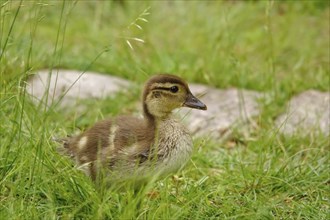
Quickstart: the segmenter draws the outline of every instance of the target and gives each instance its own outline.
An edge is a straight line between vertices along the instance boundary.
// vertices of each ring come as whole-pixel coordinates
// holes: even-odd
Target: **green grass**
[[[321,135],[283,137],[278,135],[274,125],[274,118],[283,111],[286,103],[292,96],[308,89],[329,90],[329,4],[324,1],[246,1],[201,1],[145,2],[127,1],[124,6],[112,1],[98,1],[93,3],[86,1],[21,1],[0,1],[0,101],[0,219],[220,219],[330,219],[329,198],[329,138]],[[134,88],[130,95],[118,95],[115,99],[85,101],[84,105],[94,110],[78,113],[73,109],[43,109],[32,104],[24,91],[27,77],[38,69],[55,67],[104,72],[123,77],[141,84],[154,72],[176,73],[191,81],[208,84],[220,88],[235,87],[267,92],[270,98],[262,101],[263,111],[250,135],[235,133],[233,137],[225,142],[208,141],[203,138],[196,140],[194,155],[185,169],[173,176],[153,182],[134,193],[132,189],[120,190],[116,187],[106,188],[97,186],[75,168],[71,162],[56,152],[56,144],[50,139],[55,136],[64,136],[85,128],[104,117],[135,112],[135,103],[140,97],[139,90]],[[133,39],[142,39],[145,44]],[[129,40],[134,50],[125,41]]]

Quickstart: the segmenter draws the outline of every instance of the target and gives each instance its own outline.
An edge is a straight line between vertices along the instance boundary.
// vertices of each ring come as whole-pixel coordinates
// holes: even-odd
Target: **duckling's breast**
[[[193,144],[192,139],[188,131],[182,123],[173,118],[170,118],[166,120],[159,123],[158,130],[158,139],[156,136],[156,142],[158,142],[158,161],[157,170],[159,170],[161,174],[166,174],[177,171],[185,165],[190,158],[192,153],[193,148]]]

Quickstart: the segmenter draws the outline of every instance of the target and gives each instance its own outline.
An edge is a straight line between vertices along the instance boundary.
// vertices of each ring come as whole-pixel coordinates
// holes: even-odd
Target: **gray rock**
[[[203,111],[185,108],[179,110],[179,114],[183,115],[184,121],[192,133],[199,136],[210,137],[218,140],[231,133],[232,129],[253,120],[250,119],[259,114],[260,110],[257,99],[261,97],[261,93],[251,91],[235,89],[221,90],[198,84],[190,84],[191,91],[205,103],[208,107],[208,111]],[[103,98],[113,95],[118,92],[124,91],[133,84],[126,80],[117,77],[90,72],[82,73],[78,71],[66,70],[60,70],[49,73],[49,70],[38,71],[28,82],[27,91],[37,102],[47,103],[48,106],[59,101],[60,106],[65,107],[75,106],[81,99],[88,99]]]
[[[321,132],[326,135],[330,134],[330,92],[322,92],[313,90],[309,90],[298,95],[292,98],[288,104],[287,112],[279,116],[276,120],[276,124],[280,132],[287,135],[292,135],[297,133],[303,135],[305,135],[316,132]]]
[[[104,98],[108,96],[112,96],[118,92],[123,91],[128,88],[130,84],[129,81],[122,79],[118,77],[91,72],[85,72],[70,70],[54,70],[51,72],[48,70],[42,70],[37,72],[34,76],[29,79],[27,87],[27,92],[32,96],[35,101],[45,103],[49,106],[52,104],[59,102],[60,105],[66,107],[75,105],[79,100],[86,99]]]
[[[199,136],[209,137],[213,139],[219,140],[231,133],[232,129],[247,123],[255,116],[259,115],[260,111],[259,105],[257,99],[262,97],[262,94],[254,91],[240,90],[235,88],[226,90],[221,90],[198,84],[190,84],[189,86],[193,94],[206,104],[208,108],[207,111],[203,111],[190,109],[183,109],[179,110],[179,113],[185,116],[184,121],[191,132]]]

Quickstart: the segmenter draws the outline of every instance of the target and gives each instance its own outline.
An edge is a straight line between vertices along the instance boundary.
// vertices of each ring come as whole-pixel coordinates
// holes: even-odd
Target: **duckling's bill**
[[[193,95],[190,93],[188,93],[186,100],[183,104],[184,107],[186,107],[198,109],[203,110],[207,110],[207,106],[197,98]]]

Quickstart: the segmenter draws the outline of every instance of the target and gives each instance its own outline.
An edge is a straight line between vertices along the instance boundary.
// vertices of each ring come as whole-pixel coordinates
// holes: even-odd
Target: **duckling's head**
[[[152,77],[146,82],[143,94],[143,108],[145,116],[152,118],[162,118],[166,117],[175,109],[181,107],[186,107],[198,109],[202,110],[206,110],[207,106],[194,96],[191,92],[187,84],[184,80],[177,76],[168,74],[160,74]]]

